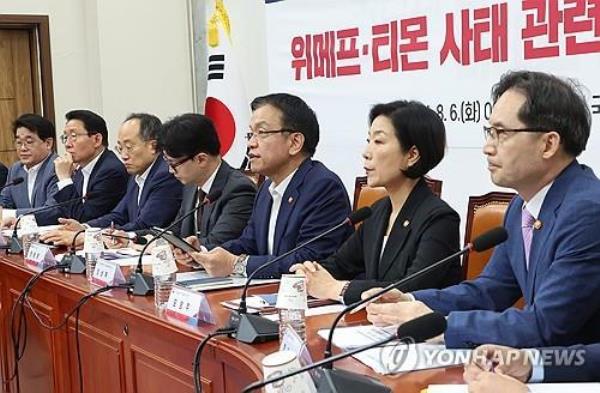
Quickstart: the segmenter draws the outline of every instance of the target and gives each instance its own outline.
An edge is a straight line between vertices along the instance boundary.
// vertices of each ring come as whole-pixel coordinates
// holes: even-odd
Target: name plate
[[[38,270],[40,271],[48,267],[56,264],[56,261],[52,252],[49,246],[43,244],[37,243],[32,243],[29,248],[26,256],[24,261],[26,266],[34,270]]]
[[[101,259],[97,261],[92,277],[92,284],[99,286],[103,286],[124,284],[126,282],[121,270],[120,266],[115,262]]]
[[[185,322],[189,324],[196,325],[200,322],[204,322],[212,324],[216,323],[214,316],[205,295],[203,293],[190,290],[174,284],[170,295],[165,313],[170,317]]]

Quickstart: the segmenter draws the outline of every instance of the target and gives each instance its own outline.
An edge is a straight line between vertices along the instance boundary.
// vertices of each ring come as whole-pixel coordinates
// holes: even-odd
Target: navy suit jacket
[[[544,382],[600,382],[600,343],[586,345],[578,345],[566,348],[549,348],[558,351],[574,351],[571,355],[574,360],[573,364],[553,364],[544,366]],[[542,351],[549,349],[543,348]]]
[[[30,204],[28,193],[28,176],[23,164],[19,161],[12,165],[10,168],[7,181],[9,182],[18,177],[22,177],[25,180],[19,184],[13,186],[9,186],[3,189],[0,197],[2,206],[9,209],[17,209],[17,216],[29,213],[33,208],[37,208],[54,205],[55,203],[54,197],[58,190],[56,186],[56,180],[53,163],[57,154],[50,154],[42,163],[36,178],[32,195],[33,200]],[[60,208],[53,208],[35,214],[37,225],[48,225],[57,224],[57,220],[60,215]]]
[[[591,169],[574,161],[557,177],[547,193],[538,218],[543,224],[539,230],[534,230],[530,253],[529,270],[526,269],[521,224],[522,199],[516,196],[507,209],[504,224],[509,234],[508,240],[495,248],[492,257],[479,277],[442,290],[424,290],[413,293],[417,300],[422,301],[434,310],[448,315],[448,327],[444,335],[447,347],[470,347],[487,342],[521,348],[530,347],[562,346],[600,341],[600,182]],[[522,295],[527,303],[523,310],[511,307]]]
[[[170,223],[176,215],[181,203],[183,186],[169,171],[168,164],[159,156],[152,165],[144,184],[138,206],[138,198],[139,188],[134,176],[130,176],[126,194],[111,212],[98,218],[87,221],[87,225],[104,228],[114,223],[115,227],[127,231],[132,231],[149,228],[156,226],[162,227]]]
[[[290,250],[313,237],[322,233],[346,219],[350,213],[350,205],[347,193],[339,177],[319,162],[307,158],[300,166],[285,190],[276,223],[273,250],[273,255],[268,255],[268,230],[272,199],[268,189],[272,181],[268,180],[260,186],[249,222],[240,237],[224,244],[223,248],[235,254],[248,254],[247,274],[251,273],[261,265]],[[284,273],[289,273],[290,265],[307,260],[320,260],[334,253],[353,231],[352,226],[343,227],[288,256],[276,264],[260,272],[257,277],[278,277]]]
[[[61,217],[72,218],[81,222],[85,222],[101,216],[110,212],[121,200],[126,192],[129,177],[125,168],[122,163],[113,152],[105,148],[93,169],[90,176],[87,187],[87,193],[93,196],[84,202],[78,201],[61,207]],[[83,185],[83,175],[80,170],[76,170],[72,176],[73,184],[69,185],[58,191],[55,198],[58,203],[62,202],[75,198],[82,197]]]
[[[4,186],[6,184],[7,180],[8,172],[8,168],[2,163],[0,163],[0,187]]]

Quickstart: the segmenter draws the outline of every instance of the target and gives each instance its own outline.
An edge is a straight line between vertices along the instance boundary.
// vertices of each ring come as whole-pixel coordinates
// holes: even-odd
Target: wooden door
[[[34,101],[34,95],[38,72],[36,59],[32,57],[37,51],[31,32],[25,29],[0,29],[0,161],[8,166],[17,159],[13,141],[12,128],[12,122],[22,113],[41,113],[41,108]]]

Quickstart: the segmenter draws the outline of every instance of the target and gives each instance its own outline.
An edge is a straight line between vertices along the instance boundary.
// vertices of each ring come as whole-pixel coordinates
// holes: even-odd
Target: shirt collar
[[[24,166],[23,165],[23,169],[28,173],[26,174],[31,175],[38,172],[43,164],[45,160],[45,159],[28,169]]]
[[[273,182],[269,185],[269,191],[272,197],[274,194],[278,194],[279,196],[283,196],[288,186],[296,172],[297,172],[298,168],[297,168],[291,173],[282,181],[276,186],[275,186]]]
[[[154,165],[158,156],[157,156],[151,164],[141,175],[137,175],[135,176],[135,180],[139,187],[141,187],[145,182],[149,174],[149,173]]]
[[[206,181],[200,188],[207,196],[210,192],[210,190],[214,181],[216,177],[216,175],[219,170],[222,163],[219,163],[219,164],[211,175]]]
[[[105,149],[103,149],[95,158],[86,165],[82,167],[81,168],[82,173],[88,176],[90,176],[101,155],[103,154]]]
[[[528,202],[524,202],[523,209],[527,209],[528,212],[536,219],[538,219],[544,201],[546,196],[554,181],[552,181],[545,186],[536,193]]]

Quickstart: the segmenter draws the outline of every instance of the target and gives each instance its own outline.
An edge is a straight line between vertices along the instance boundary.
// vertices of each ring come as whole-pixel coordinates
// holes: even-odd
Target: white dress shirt
[[[209,195],[211,189],[213,184],[216,177],[216,175],[221,165],[221,163],[219,163],[219,164],[214,171],[201,187],[199,187],[199,191],[200,189],[205,195]],[[194,216],[195,224],[195,228],[199,228],[199,224],[201,224],[197,222],[198,215],[196,213]],[[195,205],[196,208],[200,202],[201,204],[201,202],[198,198]]]
[[[23,168],[27,174],[27,183],[28,197],[31,205],[33,208],[33,193],[36,179],[40,169],[45,160],[42,160],[41,162],[35,165],[28,169],[24,166]]]
[[[268,252],[271,256],[273,253],[275,230],[278,215],[281,205],[283,196],[290,182],[297,170],[296,169],[282,181],[277,185],[271,183],[268,190],[272,197],[273,201],[271,209],[269,221],[268,238]]]
[[[87,193],[87,188],[91,174],[100,157],[104,153],[104,148],[96,157],[81,169],[82,174],[84,178],[83,181],[82,196],[85,196]],[[57,186],[60,191],[65,187],[69,185],[73,184],[72,177],[67,179],[61,180],[57,182]]]
[[[140,200],[145,182],[148,176],[151,169],[155,163],[157,158],[155,158],[155,159],[149,167],[140,175],[136,175],[134,179],[134,180],[138,186],[137,204],[139,205]]]

